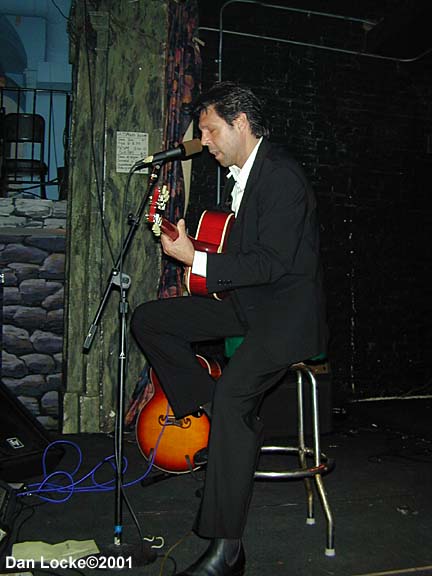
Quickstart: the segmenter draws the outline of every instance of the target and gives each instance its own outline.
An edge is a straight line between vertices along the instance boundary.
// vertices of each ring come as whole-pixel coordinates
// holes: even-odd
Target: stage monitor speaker
[[[11,392],[4,384],[0,381],[0,479],[7,482],[18,482],[39,476],[43,473],[43,455],[46,449],[52,441],[47,432],[39,422]],[[63,449],[57,445],[47,451],[45,465],[48,472],[52,471],[63,455]]]
[[[6,483],[0,480],[0,570],[5,569],[5,564],[6,556],[12,555],[13,535],[15,527],[15,523],[17,516],[16,510],[17,504],[16,491]]]

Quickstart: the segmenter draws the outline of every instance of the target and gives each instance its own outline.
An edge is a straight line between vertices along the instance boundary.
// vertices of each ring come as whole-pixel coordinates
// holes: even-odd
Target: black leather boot
[[[179,576],[243,576],[245,569],[245,556],[243,546],[241,540],[237,539],[227,539],[217,538],[212,540],[209,546],[199,559],[184,571],[176,575]]]

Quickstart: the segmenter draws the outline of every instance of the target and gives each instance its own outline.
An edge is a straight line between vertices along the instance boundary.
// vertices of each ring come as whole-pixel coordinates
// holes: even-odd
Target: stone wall
[[[0,198],[0,268],[3,278],[2,381],[35,417],[48,429],[57,430],[61,429],[63,378],[62,380],[64,295],[66,238],[66,202],[21,198]]]

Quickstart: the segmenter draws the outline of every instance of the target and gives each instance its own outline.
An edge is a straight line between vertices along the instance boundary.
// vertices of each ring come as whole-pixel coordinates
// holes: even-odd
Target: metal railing
[[[1,87],[0,92],[0,157],[1,179],[0,195],[5,196],[39,197],[57,200],[66,199],[67,195],[68,160],[70,136],[71,96],[68,91],[45,89],[36,89],[13,87]],[[5,140],[4,121],[7,114],[36,114],[43,117],[45,124],[45,128],[43,158],[46,165],[46,178],[42,187],[40,181],[25,180],[16,173],[5,173],[6,159],[11,153]],[[15,149],[16,159],[22,154],[16,145]]]

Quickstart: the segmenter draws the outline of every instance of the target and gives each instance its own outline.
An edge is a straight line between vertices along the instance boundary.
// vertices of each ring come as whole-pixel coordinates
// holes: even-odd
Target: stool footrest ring
[[[320,465],[313,465],[306,467],[300,467],[295,469],[275,471],[263,470],[255,470],[255,478],[292,479],[301,479],[315,476],[318,474],[324,475],[332,470],[334,466],[334,460],[329,458],[324,453],[320,453]],[[315,458],[314,450],[310,448],[306,448],[302,449],[298,447],[290,446],[263,446],[261,449],[261,454],[283,454],[296,455],[300,457],[301,453],[308,458]]]

